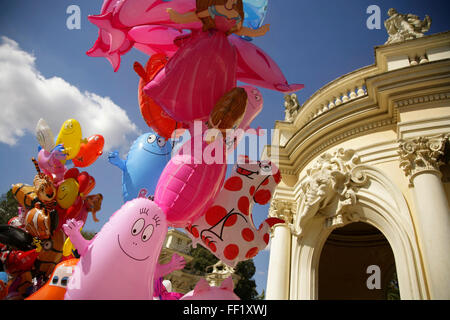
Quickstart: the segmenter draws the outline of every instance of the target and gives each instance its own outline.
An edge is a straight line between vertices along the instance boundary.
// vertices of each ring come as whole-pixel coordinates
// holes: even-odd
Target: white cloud
[[[1,37],[0,44],[0,142],[13,146],[28,132],[34,135],[37,122],[40,118],[44,118],[51,128],[56,137],[63,122],[68,119],[73,118],[78,120],[82,127],[83,137],[87,137],[93,134],[102,134],[105,139],[105,151],[117,148],[123,150],[128,150],[129,146],[128,136],[136,137],[140,132],[136,125],[130,120],[125,111],[117,105],[108,97],[103,97],[87,91],[83,92],[60,77],[45,78],[35,67],[35,57],[31,54],[20,49],[18,43],[6,37]]]

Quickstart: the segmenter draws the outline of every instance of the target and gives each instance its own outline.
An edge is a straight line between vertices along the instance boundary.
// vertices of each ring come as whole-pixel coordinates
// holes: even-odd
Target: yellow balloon
[[[66,160],[75,158],[78,153],[80,149],[82,138],[81,124],[77,120],[73,119],[69,119],[64,122],[57,137],[56,145],[60,144],[64,145],[65,152],[67,155]]]
[[[71,242],[70,238],[67,238],[64,244],[63,249],[63,256],[66,257],[72,254],[72,250],[74,249],[73,244]]]
[[[61,208],[66,209],[67,209],[72,206],[72,205],[75,201],[78,195],[79,191],[79,186],[78,182],[74,179],[70,178],[65,180],[59,185],[57,192],[57,202]]]

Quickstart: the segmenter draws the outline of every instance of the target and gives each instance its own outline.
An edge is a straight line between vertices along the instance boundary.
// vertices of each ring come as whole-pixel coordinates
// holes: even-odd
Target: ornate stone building
[[[296,97],[286,98],[285,108],[292,107],[295,112],[288,112],[285,121],[277,121],[275,127],[278,133],[266,151],[268,157],[278,159],[283,178],[274,195],[269,214],[284,219],[286,223],[273,227],[266,295],[267,299],[384,299],[390,282],[397,281],[401,299],[450,299],[450,177],[450,31],[429,36],[415,37],[411,40],[383,45],[375,48],[375,63],[345,75],[321,88],[298,109],[296,105]],[[377,277],[381,278],[374,287],[369,284]]]

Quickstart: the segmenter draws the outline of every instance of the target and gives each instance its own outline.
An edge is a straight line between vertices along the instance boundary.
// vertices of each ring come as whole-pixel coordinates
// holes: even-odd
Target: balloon
[[[26,251],[34,249],[33,242],[33,237],[26,231],[16,227],[8,225],[0,225],[0,243],[13,248],[17,250]]]
[[[44,149],[41,149],[38,154],[37,161],[40,168],[43,173],[53,177],[53,180],[57,183],[63,180],[64,173],[67,169],[63,163],[66,159],[66,155],[63,152],[64,149],[62,145],[58,145],[53,149],[49,152]]]
[[[82,209],[84,203],[82,198],[78,196],[77,196],[73,204],[68,208],[67,209],[64,218],[64,220],[71,219],[79,216],[80,212]]]
[[[167,233],[167,224],[165,215],[154,202],[146,198],[137,198],[124,204],[119,210],[114,213],[108,221],[91,241],[85,240],[79,232],[82,222],[73,220],[68,220],[63,228],[80,255],[80,261],[76,266],[73,274],[69,281],[65,299],[79,300],[96,299],[153,299],[153,279],[158,267],[158,258]]]
[[[0,272],[0,300],[4,300],[7,297],[8,293],[8,278],[6,273],[4,272]],[[5,280],[5,276],[6,274],[6,278]]]
[[[175,294],[170,294],[166,288],[163,284],[163,277],[166,276],[176,270],[180,270],[184,268],[186,263],[183,257],[176,254],[173,254],[171,261],[164,265],[160,265],[160,266],[154,276],[154,290],[153,297],[162,300],[177,300],[183,295]]]
[[[92,57],[104,57],[108,59],[116,72],[119,69],[121,58],[127,52],[135,45],[140,49],[151,54],[158,52],[172,53],[177,50],[173,45],[173,40],[178,33],[170,26],[175,26],[180,30],[184,27],[201,28],[201,23],[191,23],[184,25],[176,25],[170,19],[166,9],[171,8],[180,12],[185,12],[195,10],[195,0],[181,1],[170,1],[170,2],[154,0],[125,1],[105,0],[102,7],[100,15],[88,16],[89,21],[99,27],[99,36],[93,47],[86,54]],[[154,40],[147,36],[140,36],[133,32],[134,27],[144,26],[146,32],[151,26],[149,25],[154,25],[153,32],[157,34],[157,39]],[[120,28],[113,21],[115,15],[121,16]],[[161,32],[162,29],[167,32]],[[153,10],[146,10],[149,8]]]
[[[226,180],[223,188],[205,214],[192,222],[187,228],[195,246],[200,242],[218,258],[231,267],[235,267],[238,262],[252,258],[268,245],[270,227],[277,223],[284,222],[280,219],[270,218],[262,223],[259,229],[255,228],[252,216],[253,202],[264,205],[270,201],[273,191],[281,180],[281,176],[277,167],[269,161],[250,162],[248,158],[245,158],[245,163],[239,163],[234,166],[231,176]]]
[[[77,181],[73,178],[67,178],[58,186],[57,195],[57,202],[60,207],[64,209],[67,209],[73,205],[78,196],[79,190],[79,185]]]
[[[3,262],[5,271],[11,275],[16,275],[33,269],[34,265],[36,259],[39,254],[34,248],[33,250],[23,251],[17,250],[13,250],[6,253],[5,261]]]
[[[252,86],[242,86],[247,93],[247,106],[245,114],[243,119],[238,128],[245,130],[249,129],[252,122],[256,117],[262,110],[263,106],[263,98],[261,92],[256,88]]]
[[[180,300],[241,300],[233,291],[234,286],[233,281],[231,276],[224,280],[220,286],[221,287],[210,286],[207,281],[203,278],[200,279],[193,290],[184,295]]]
[[[50,214],[43,210],[37,208],[33,208],[27,212],[25,219],[25,230],[30,233],[34,237],[41,239],[48,239],[52,232],[52,223],[51,219]]]
[[[36,272],[41,274],[45,277],[49,277],[53,271],[56,264],[60,262],[62,257],[62,253],[65,240],[65,236],[63,230],[55,230],[49,239],[43,240],[41,242],[41,246],[42,248],[37,258],[36,265]]]
[[[149,127],[153,129],[157,134],[166,139],[170,139],[174,130],[179,129],[183,126],[174,120],[158,105],[149,97],[144,93],[143,89],[146,84],[153,79],[158,72],[162,69],[167,62],[167,57],[162,54],[154,54],[148,61],[146,65],[145,70],[139,63],[135,63],[134,68],[140,76],[138,95],[141,114]],[[176,132],[182,134],[182,129]]]
[[[94,189],[96,183],[94,177],[90,176],[86,171],[84,171],[80,173],[76,179],[79,184],[79,192],[81,197],[84,198]]]
[[[237,85],[236,80],[282,92],[292,92],[302,89],[303,85],[290,85],[276,63],[264,52],[249,42],[236,35],[226,36],[236,22],[216,16],[215,20],[222,19],[216,26],[218,33],[202,32],[202,24],[198,22],[179,24],[172,22],[166,9],[170,8],[181,13],[196,11],[196,0],[169,1],[149,0],[130,0],[114,1],[106,0],[100,14],[87,18],[100,29],[99,36],[92,49],[87,52],[88,56],[105,57],[111,62],[115,72],[119,69],[121,56],[128,52],[132,46],[147,54],[161,53],[167,55],[170,59],[168,63],[152,82],[146,86],[145,92],[174,119],[180,121],[188,121],[187,115],[191,119],[196,119],[199,114],[208,114],[207,109],[212,107],[217,100]],[[258,1],[249,1],[245,3],[248,24],[260,24],[264,18],[266,6]],[[188,36],[181,31],[186,29],[193,31]],[[176,44],[182,39],[180,47],[176,49],[172,44]]]
[[[55,146],[54,141],[54,137],[53,133],[51,129],[48,125],[45,120],[41,118],[38,122],[36,128],[36,137],[40,145],[45,151],[50,152]]]
[[[108,157],[109,162],[122,170],[122,184],[123,198],[124,202],[131,200],[143,194],[151,195],[154,194],[155,188],[160,174],[163,170],[170,158],[172,147],[171,143],[162,137],[153,132],[148,132],[137,138],[132,145],[125,160],[120,159],[117,151],[111,152]]]
[[[82,138],[82,134],[81,127],[78,121],[74,119],[69,119],[64,122],[57,137],[56,141],[56,145],[60,144],[64,144],[64,152],[67,156],[66,158],[67,160],[75,158],[80,150],[80,147]]]
[[[86,142],[82,142],[80,145],[80,149],[76,157],[72,159],[74,166],[79,167],[85,167],[89,166],[95,162],[103,153],[104,139],[102,135],[93,135],[88,138]]]
[[[186,142],[180,150],[169,162],[160,176],[155,192],[154,201],[165,213],[170,226],[175,227],[185,227],[197,217],[202,215],[206,209],[212,202],[222,186],[226,173],[227,164],[224,157],[223,144],[219,139],[209,145],[200,137],[193,136],[194,138]],[[212,163],[205,162],[203,156],[208,149],[213,149],[217,152],[222,151],[222,155],[218,155],[218,159]]]
[[[243,0],[245,15],[243,26],[253,29],[257,29],[261,27],[266,15],[267,11],[268,4],[268,0]],[[252,40],[251,37],[244,36],[243,38],[246,40]]]
[[[24,300],[63,300],[65,295],[68,282],[79,259],[69,259],[59,263],[55,268],[50,278],[41,288],[31,295]]]

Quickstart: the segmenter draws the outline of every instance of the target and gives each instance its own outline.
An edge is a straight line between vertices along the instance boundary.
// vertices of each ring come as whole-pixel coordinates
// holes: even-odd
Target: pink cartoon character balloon
[[[231,275],[229,278],[225,279],[219,287],[211,286],[208,283],[204,278],[200,279],[193,290],[184,295],[180,300],[241,300],[233,291],[234,286],[233,281]]]
[[[193,240],[193,245],[201,243],[218,258],[228,265],[234,267],[238,262],[252,258],[257,255],[259,251],[265,248],[269,241],[269,228],[275,224],[285,222],[276,218],[267,218],[257,230],[253,222],[251,209],[253,202],[264,205],[270,201],[273,191],[281,180],[281,176],[277,167],[269,161],[263,161],[251,162],[246,156],[245,163],[239,163],[235,166],[231,175],[226,181],[223,188],[211,206],[207,209],[206,213],[186,228]]]
[[[83,223],[72,219],[67,221],[63,229],[80,255],[80,259],[68,284],[65,299],[79,300],[92,299],[105,299],[109,300],[122,299],[126,300],[131,299],[149,300],[153,298],[153,289],[154,275],[164,274],[164,266],[158,266],[158,259],[167,231],[167,224],[165,215],[153,201],[145,198],[138,198],[124,204],[121,208],[112,215],[109,221],[105,224],[97,235],[90,241],[85,240],[79,230]]]
[[[37,161],[41,171],[47,175],[52,176],[55,183],[58,183],[62,181],[65,173],[67,169],[63,163],[66,159],[66,155],[64,153],[64,149],[62,145],[56,145],[50,152],[44,149],[41,149],[38,154]]]

